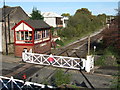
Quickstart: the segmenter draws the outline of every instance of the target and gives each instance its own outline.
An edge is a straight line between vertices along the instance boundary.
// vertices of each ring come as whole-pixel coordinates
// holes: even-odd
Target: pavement
[[[7,74],[13,71],[12,69],[15,67],[17,67],[19,64],[20,66],[21,58],[17,58],[12,55],[4,55],[0,54],[0,75]]]
[[[1,55],[0,57],[0,61],[4,62],[15,63],[19,63],[22,59],[23,58],[18,58],[13,55]]]

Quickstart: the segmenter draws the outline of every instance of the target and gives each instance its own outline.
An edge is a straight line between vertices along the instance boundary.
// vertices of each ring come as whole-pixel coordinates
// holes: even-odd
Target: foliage
[[[6,5],[4,6],[2,7],[4,8],[9,8],[11,7]]]
[[[68,13],[64,13],[60,16],[69,17],[71,15]]]
[[[32,13],[29,15],[31,15],[30,19],[35,20],[43,20],[44,19],[43,16],[42,16],[40,11],[38,10],[36,9],[38,8],[33,8]]]
[[[104,66],[105,65],[105,61],[106,57],[105,56],[101,56],[98,60],[95,61],[95,66]]]
[[[70,79],[71,75],[66,73],[66,75],[63,70],[59,69],[58,69],[55,74],[51,77],[51,84],[54,86],[59,86],[63,84],[69,84],[70,83]]]
[[[116,61],[118,61],[119,58],[120,58],[119,54],[120,55],[120,51],[114,47],[113,45],[110,45],[108,47],[105,47],[104,43],[103,42],[101,43],[101,42],[97,44],[96,44],[96,46],[97,47],[95,52],[95,55],[99,55],[101,57],[97,60],[95,61],[95,65],[99,65],[99,66],[107,65],[108,66],[108,65],[115,66],[117,65],[117,62]],[[112,58],[112,57],[114,57]],[[113,59],[114,58],[114,59]]]
[[[91,15],[91,12],[86,8],[80,8],[82,9],[78,9],[76,12],[76,14],[79,13],[84,14]]]
[[[58,39],[55,41],[58,45],[63,46],[65,44],[60,40]]]
[[[67,26],[67,27],[61,30],[58,30],[58,34],[59,36],[64,38],[71,39],[74,37],[80,37],[85,35],[91,32],[91,33],[97,30],[103,26],[103,21],[105,24],[105,16],[107,15],[103,14],[96,16],[92,15],[90,11],[89,10],[85,8],[80,8],[82,9],[78,9],[75,14],[74,16],[70,16]]]

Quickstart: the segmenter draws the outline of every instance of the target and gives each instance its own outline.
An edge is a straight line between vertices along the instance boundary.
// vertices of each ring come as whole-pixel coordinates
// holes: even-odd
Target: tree
[[[4,8],[9,8],[11,7],[6,5],[4,6],[2,7]]]
[[[100,14],[97,16],[98,18],[102,23],[106,23],[106,16],[107,18],[106,14]]]
[[[69,17],[71,15],[68,13],[64,13],[60,16]]]
[[[86,8],[80,8],[82,9],[78,9],[75,14],[79,13],[89,15],[91,15],[91,12]]]
[[[90,11],[86,8],[80,8],[82,9],[78,9],[74,15],[69,17],[69,21],[68,22],[67,27],[60,31],[59,29],[58,35],[59,35],[64,38],[66,38],[66,40],[69,39],[73,39],[71,38],[76,37],[78,38],[87,34],[90,33],[95,32],[93,31],[97,30],[103,26],[103,23],[106,24],[104,23],[106,18],[105,19],[106,15],[105,14],[97,15],[99,16],[92,15]]]
[[[33,8],[32,13],[29,15],[31,15],[30,19],[35,20],[43,20],[45,18],[40,14],[42,13],[38,10],[36,9],[38,8]]]

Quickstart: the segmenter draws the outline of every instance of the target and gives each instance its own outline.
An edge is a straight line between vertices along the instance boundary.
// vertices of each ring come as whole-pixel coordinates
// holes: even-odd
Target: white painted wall
[[[21,23],[20,25],[16,27],[15,31],[24,30],[32,31],[32,29],[24,23]]]
[[[28,25],[24,24],[24,30],[32,31],[32,30]]]
[[[54,17],[44,17],[44,21],[49,25],[55,27],[56,27],[56,18]]]
[[[65,28],[67,26],[67,22],[64,22],[69,20],[69,18],[68,17],[64,17],[61,19],[63,22],[63,27]]]
[[[0,22],[0,52],[2,52],[2,22]]]

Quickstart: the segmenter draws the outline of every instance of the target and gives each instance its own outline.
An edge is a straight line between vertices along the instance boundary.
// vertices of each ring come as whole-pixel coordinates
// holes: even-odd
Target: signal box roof
[[[23,20],[21,21],[12,28],[12,30],[16,28],[16,27],[22,23],[24,23],[30,27],[35,30],[36,28],[36,30],[39,29],[47,29],[51,28],[47,23],[42,20]]]

